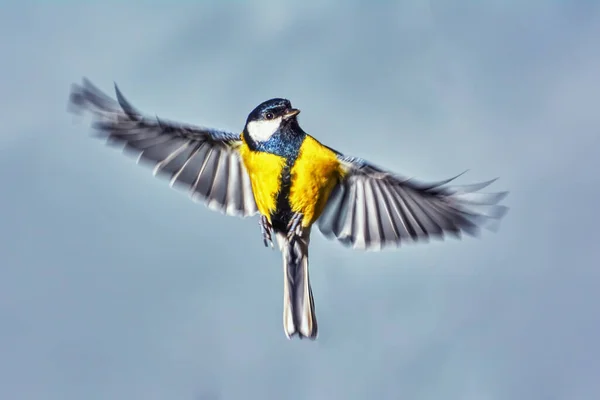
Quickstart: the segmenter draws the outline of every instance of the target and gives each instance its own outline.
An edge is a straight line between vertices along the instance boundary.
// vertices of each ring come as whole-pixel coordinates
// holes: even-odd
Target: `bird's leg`
[[[259,221],[259,223],[263,237],[263,239],[265,247],[269,247],[269,245],[273,248],[272,233],[271,235],[272,230],[272,226],[270,222],[268,220],[266,216],[262,215],[261,214]]]
[[[303,219],[303,214],[299,213],[295,213],[290,220],[287,226],[287,232],[288,240],[292,243],[295,238],[295,236],[299,233],[299,229],[302,221]]]

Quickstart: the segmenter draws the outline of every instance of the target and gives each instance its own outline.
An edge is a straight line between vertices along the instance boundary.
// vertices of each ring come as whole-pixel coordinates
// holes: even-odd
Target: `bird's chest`
[[[282,143],[275,141],[265,143],[257,149],[252,149],[244,143],[240,152],[242,159],[250,177],[257,207],[262,214],[268,217],[275,226],[286,226],[293,214],[298,213],[303,215],[302,226],[308,226],[314,222],[323,210],[329,195],[337,182],[340,175],[340,166],[335,154],[310,136],[306,136],[299,140]]]
[[[240,150],[240,154],[245,167],[249,175],[256,204],[260,213],[270,218],[283,218],[287,204],[287,194],[289,190],[291,176],[290,171],[297,156],[304,137],[284,139],[276,136],[264,143],[249,145],[245,140],[244,135],[242,135],[243,144]]]

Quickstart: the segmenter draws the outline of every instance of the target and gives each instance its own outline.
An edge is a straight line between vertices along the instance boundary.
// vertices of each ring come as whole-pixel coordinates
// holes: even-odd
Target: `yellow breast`
[[[285,158],[276,155],[263,152],[259,152],[253,151],[249,148],[241,135],[242,139],[242,143],[239,149],[241,158],[250,178],[256,204],[260,213],[270,219],[270,215],[276,211],[276,197],[280,188],[280,179],[282,171],[285,165]]]
[[[322,212],[333,188],[343,176],[344,171],[335,153],[310,136],[307,136],[302,145],[299,154],[291,171],[292,183],[289,196],[289,200],[292,211],[302,213],[304,217],[302,224],[305,228],[315,222]]]

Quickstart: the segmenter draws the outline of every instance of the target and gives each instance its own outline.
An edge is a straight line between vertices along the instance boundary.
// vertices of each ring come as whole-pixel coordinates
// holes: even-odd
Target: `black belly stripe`
[[[293,215],[289,201],[289,197],[291,186],[291,170],[293,163],[290,165],[288,160],[281,176],[280,190],[278,193],[276,200],[277,210],[271,217],[273,228],[277,231],[286,232],[288,223],[289,223]]]
[[[291,186],[291,171],[298,156],[303,142],[306,137],[306,133],[304,133],[294,120],[291,124],[281,128],[266,142],[254,142],[244,130],[244,138],[251,150],[257,151],[261,151],[277,155],[285,158],[286,162],[281,174],[280,181],[280,188],[276,200],[276,211],[270,216],[272,225],[275,231],[282,232],[287,232],[287,226],[293,215],[289,201],[289,197]]]

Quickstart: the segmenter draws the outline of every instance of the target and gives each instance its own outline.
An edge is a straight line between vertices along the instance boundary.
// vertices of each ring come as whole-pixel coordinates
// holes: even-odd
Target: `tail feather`
[[[317,334],[318,330],[313,297],[309,279],[308,264],[308,258],[309,232],[305,232],[297,237],[291,243],[285,234],[277,234],[278,241],[283,254],[284,290],[283,324],[286,336],[291,339],[295,334],[302,338],[306,337],[313,340],[317,338]]]

